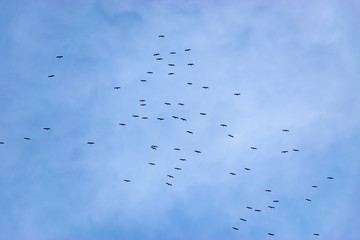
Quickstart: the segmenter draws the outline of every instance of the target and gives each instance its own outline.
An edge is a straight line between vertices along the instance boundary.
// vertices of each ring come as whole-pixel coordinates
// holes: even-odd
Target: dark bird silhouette
[[[132,117],[140,117],[137,115],[132,115]]]
[[[318,188],[318,186],[317,185],[313,185],[312,188]]]
[[[155,163],[151,162],[150,161],[149,165],[155,165]]]
[[[189,82],[189,83],[186,84],[191,85],[193,84]]]
[[[281,153],[288,153],[288,151],[284,150],[286,151],[282,151]]]
[[[191,51],[191,49],[185,49],[185,51]]]
[[[156,58],[156,60],[163,60],[163,58]]]
[[[174,116],[172,116],[172,118],[177,119],[180,117]]]
[[[183,158],[179,159],[182,161],[186,161],[187,160]]]
[[[234,93],[235,96],[239,96],[241,94],[239,93]]]
[[[252,169],[248,168],[244,168],[245,170],[250,171]]]
[[[146,82],[148,80],[141,80],[141,82]]]
[[[202,115],[206,115],[206,113],[199,113]]]
[[[312,235],[319,236],[319,234],[315,233]]]
[[[248,221],[246,219],[242,218],[239,219],[242,221]]]
[[[264,191],[268,192],[272,192],[271,191],[270,189],[268,189]]]
[[[173,169],[177,170],[181,170],[181,168],[176,167]]]
[[[181,120],[186,121],[188,120],[184,118],[180,118]]]
[[[175,66],[175,64],[168,64],[168,66]]]
[[[92,145],[96,143],[92,142],[87,142],[87,144],[88,144]]]
[[[224,127],[228,127],[227,126],[226,124],[220,124],[220,126]]]
[[[179,148],[174,148],[174,150],[178,151],[182,150]]]
[[[236,230],[240,230],[238,228],[234,227],[232,227],[232,229]]]
[[[276,207],[272,206],[268,206],[268,208],[274,209]]]
[[[56,56],[56,58],[63,58],[63,56]]]
[[[172,184],[167,182],[166,183],[167,185],[172,186]]]
[[[296,149],[294,149],[292,150],[298,152],[300,150]]]
[[[176,54],[176,52],[170,52],[170,54]]]
[[[164,120],[164,118],[156,118],[159,120]]]
[[[145,102],[147,100],[142,99],[140,100],[138,101],[140,102]]]
[[[236,175],[236,173],[230,172],[231,175]]]
[[[167,177],[172,178],[173,178],[175,177],[171,175],[167,175]]]
[[[257,209],[254,210],[257,212],[261,212],[261,210]]]
[[[26,140],[31,140],[31,138],[25,137],[23,138]]]
[[[189,63],[186,65],[191,66],[195,65],[193,64],[195,63]]]
[[[171,105],[171,103],[166,102],[163,104],[167,105]]]
[[[142,117],[142,119],[146,120],[147,119],[149,118],[147,117]]]
[[[234,136],[230,134],[228,134],[229,137],[234,138]]]
[[[140,104],[140,106],[146,106],[146,104],[142,103],[144,104]]]
[[[178,103],[178,105],[183,106],[185,105],[182,103]]]
[[[273,200],[274,203],[278,203],[280,201],[278,200]]]
[[[208,89],[210,87],[204,86],[201,88]]]
[[[248,209],[252,209],[252,207],[247,206],[246,208]]]
[[[273,236],[275,235],[272,233],[268,233],[268,235]]]
[[[284,129],[281,131],[285,132],[289,132],[289,130],[288,129]]]
[[[251,149],[256,150],[258,149],[255,147],[251,147]]]
[[[153,74],[153,72],[147,72],[147,74]]]
[[[174,73],[168,73],[168,75],[174,75]]]
[[[153,54],[153,56],[159,56],[160,54],[161,53],[157,53]]]
[[[200,153],[202,152],[198,150],[194,150],[195,153]]]
[[[186,131],[187,133],[192,134],[194,133],[191,131]]]
[[[163,35],[159,35],[159,37],[166,37]]]
[[[50,128],[42,128],[45,130],[50,130]]]
[[[327,177],[327,179],[330,179],[331,180],[335,178],[331,177]]]
[[[157,150],[157,147],[159,147],[155,145],[151,145],[150,147],[155,150]]]
[[[55,75],[50,75],[47,77],[51,78],[56,76]]]
[[[124,123],[119,123],[120,126],[126,126],[126,124]]]
[[[115,89],[120,89],[122,87],[117,87],[119,86],[115,87],[113,88]]]
[[[311,202],[311,199],[306,198],[305,200]]]
[[[127,182],[131,182],[131,180],[126,179],[123,181]]]

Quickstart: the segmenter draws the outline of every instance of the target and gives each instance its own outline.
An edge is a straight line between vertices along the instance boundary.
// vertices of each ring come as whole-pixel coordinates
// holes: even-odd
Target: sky
[[[360,80],[360,2],[347,0],[291,1],[280,0],[202,1],[137,0],[81,1],[26,1],[0,1],[0,131],[0,179],[0,239],[25,240],[167,239],[182,240],[272,239],[303,240],[307,239],[360,240],[359,218],[360,186]],[[157,61],[153,53],[159,53],[163,60]],[[150,145],[158,145],[157,150],[150,149]],[[147,106],[139,106],[142,98]],[[182,121],[171,116],[188,119]]]

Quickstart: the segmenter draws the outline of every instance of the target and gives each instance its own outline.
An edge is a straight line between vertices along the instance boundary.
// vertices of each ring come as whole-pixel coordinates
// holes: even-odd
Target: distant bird
[[[171,175],[167,175],[167,177],[171,178],[175,178]]]
[[[119,86],[115,87],[113,88],[115,89],[120,89],[122,87],[117,87]]]
[[[228,134],[229,137],[234,138],[234,136],[230,134]]]
[[[159,37],[166,37],[163,35],[159,35]]]
[[[242,218],[239,219],[242,221],[248,221],[246,219]]]
[[[288,129],[284,129],[281,131],[288,132],[290,131]]]
[[[170,73],[167,74],[169,75],[174,75],[174,73],[172,72]]]
[[[178,160],[185,161],[187,160],[183,158],[181,158]]]
[[[180,168],[176,167],[173,169],[178,170],[183,170]]]
[[[148,80],[141,80],[141,82],[146,82]]]
[[[234,93],[235,96],[239,96],[241,94],[239,93]]]
[[[319,236],[319,234],[315,233],[312,235]]]
[[[247,206],[246,208],[248,209],[252,209],[252,207]]]
[[[251,149],[256,150],[258,149],[255,147],[251,147]]]
[[[174,116],[172,116],[172,118],[177,119],[180,117]]]
[[[4,142],[0,142],[0,144],[4,144]]]
[[[191,51],[191,49],[185,49],[185,51]]]
[[[155,163],[151,162],[150,161],[149,165],[155,165]]]
[[[236,175],[236,173],[230,172],[231,175]]]
[[[170,54],[176,54],[176,52],[170,52]]]
[[[153,56],[159,56],[160,54],[161,53],[157,53],[153,54]]]
[[[194,133],[191,131],[186,131],[187,133],[192,134]]]
[[[144,104],[140,104],[140,106],[146,106],[146,104],[142,103]]]
[[[210,87],[204,86],[201,88],[208,89]]]
[[[175,64],[168,64],[168,66],[175,66]]]
[[[126,126],[126,124],[124,123],[119,123],[120,126]]]
[[[167,185],[172,186],[172,184],[167,182],[166,183]]]
[[[178,103],[178,105],[183,106],[185,105],[182,103]]]
[[[189,63],[186,65],[191,66],[195,65],[193,64],[195,63]]]
[[[268,192],[272,192],[271,191],[270,189],[268,189],[264,191]]]
[[[257,209],[254,210],[257,212],[261,212],[261,210]]]
[[[50,75],[47,77],[51,78],[56,76],[55,75]]]
[[[238,228],[234,227],[232,227],[232,229],[236,230],[240,230]]]
[[[153,72],[147,72],[147,74],[153,74]]]
[[[189,82],[189,83],[186,84],[191,85],[193,84]]]
[[[92,145],[96,143],[92,142],[87,142],[87,144],[88,144]]]
[[[195,153],[202,153],[198,150],[194,150]]]
[[[163,104],[167,105],[171,105],[171,103],[166,102]]]
[[[131,182],[131,180],[124,179],[126,180],[123,181],[127,182]]]
[[[153,145],[152,145],[149,147],[155,150],[157,150],[157,147],[159,146]]]
[[[200,113],[200,115],[206,115],[206,113]]]
[[[252,169],[248,168],[244,168],[245,170],[250,171]]]
[[[268,208],[274,209],[276,207],[272,206],[268,206]]]
[[[132,117],[140,117],[137,115],[132,115]]]
[[[311,199],[306,198],[305,200],[311,202]]]
[[[288,153],[288,151],[284,150],[286,151],[282,151],[281,153]]]
[[[273,200],[274,203],[278,203],[280,201],[278,200]]]
[[[163,60],[163,58],[156,58],[156,60]]]
[[[272,233],[268,233],[268,235],[273,236],[275,235]]]
[[[331,177],[327,177],[327,179],[331,179],[330,180],[335,178]]]
[[[228,127],[227,126],[226,124],[220,124],[220,126],[224,127]]]
[[[312,188],[318,188],[318,186],[317,185],[313,185]]]
[[[31,138],[25,137],[23,138],[26,140],[31,140]]]
[[[300,150],[296,149],[294,149],[292,150],[298,152]]]
[[[186,121],[188,120],[184,118],[180,118],[181,120]]]
[[[50,130],[50,128],[42,128],[45,130]]]
[[[143,120],[144,118],[144,120],[149,118],[147,117],[142,117]]]
[[[156,118],[159,120],[164,120],[164,118]]]
[[[56,58],[63,58],[63,56],[56,56]]]
[[[138,101],[140,102],[145,102],[147,100],[142,99],[140,100]]]
[[[179,148],[174,148],[174,150],[178,151],[182,150]]]

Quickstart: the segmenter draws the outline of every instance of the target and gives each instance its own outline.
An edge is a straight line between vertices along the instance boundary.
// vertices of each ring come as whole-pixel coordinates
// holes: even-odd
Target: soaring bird
[[[193,64],[195,63],[189,63],[186,65],[191,66],[195,65]]]
[[[272,209],[276,207],[272,206],[268,206],[268,208],[271,208]]]
[[[156,60],[163,60],[163,58],[156,58]]]
[[[204,86],[201,88],[208,89],[210,87]]]
[[[50,128],[42,128],[45,130],[50,130]]]
[[[331,180],[335,178],[331,177],[327,177],[327,179],[330,179]]]
[[[228,134],[229,137],[234,138],[234,136],[230,134]]]
[[[248,168],[244,168],[245,170],[250,171],[252,169]]]
[[[137,115],[132,115],[132,117],[140,117]]]
[[[296,149],[294,149],[292,150],[298,152],[300,150]]]
[[[114,88],[114,89],[118,89],[122,88],[117,86],[115,87]]]
[[[288,132],[290,131],[288,129],[284,129],[281,131]]]
[[[206,115],[206,113],[200,113],[200,115]]]
[[[181,170],[181,168],[176,167],[173,169],[177,170]]]
[[[148,117],[142,117],[142,119],[148,119]]]
[[[220,124],[220,126],[224,127],[228,127],[227,126],[226,124]]]
[[[167,175],[167,177],[172,178],[173,178],[175,177],[171,175]]]
[[[141,99],[140,98],[139,102],[145,102],[147,100]]]
[[[174,116],[172,116],[172,118],[177,119],[180,117]]]
[[[181,120],[186,121],[188,120],[184,118],[180,118]]]
[[[31,138],[25,137],[23,138],[26,140],[31,140]]]
[[[156,118],[159,120],[164,120],[164,118]]]
[[[63,58],[63,56],[56,56],[56,58]]]
[[[311,199],[306,198],[305,200],[311,202]]]
[[[179,148],[174,148],[174,150],[178,151],[182,150]]]
[[[92,145],[96,143],[92,142],[87,142],[87,144],[88,144]]]
[[[172,184],[167,182],[166,183],[167,185],[172,186]]]
[[[273,236],[275,235],[272,233],[268,233],[268,235]]]
[[[280,153],[287,153],[289,152],[285,150]]]
[[[191,49],[185,49],[185,51],[191,51]]]
[[[248,209],[252,209],[252,207],[247,206],[246,208]]]
[[[186,131],[187,133],[192,134],[194,133],[191,131]]]
[[[170,73],[167,74],[169,75],[174,75],[174,73],[172,72]]]
[[[251,147],[251,149],[256,150],[258,149],[255,147]]]
[[[248,221],[246,219],[242,218],[239,219],[242,221]]]
[[[155,165],[155,163],[151,162],[150,161],[149,165]]]
[[[159,35],[159,37],[166,37],[163,35]]]
[[[195,153],[200,153],[202,152],[198,150],[194,150]]]
[[[232,227],[232,229],[236,230],[240,230],[238,228],[234,227]]]
[[[142,82],[146,82],[148,80],[139,80]]]
[[[261,210],[257,209],[254,210],[257,212],[261,212]]]
[[[278,200],[273,200],[274,203],[278,203],[280,201]]]
[[[120,126],[126,126],[126,124],[124,123],[119,123]]]
[[[47,77],[51,78],[56,76],[55,75],[50,75]]]
[[[153,54],[153,56],[159,56],[160,54],[161,53],[157,53]]]
[[[231,175],[236,175],[236,173],[230,172]]]
[[[170,54],[176,54],[176,52],[170,52]]]
[[[126,179],[123,181],[127,182],[131,182],[131,180]]]
[[[175,66],[175,64],[168,64],[168,66]]]
[[[312,235],[319,236],[319,234],[317,233],[315,233]]]
[[[264,191],[268,192],[272,192],[271,191],[270,189],[268,189]]]
[[[187,160],[183,158],[179,159],[182,161],[186,161]]]
[[[149,72],[151,71],[147,72],[147,74],[153,74],[153,72]]]
[[[193,84],[190,82],[186,84],[191,85]]]
[[[311,186],[314,188],[318,188],[318,186],[316,185]]]
[[[239,96],[241,94],[239,93],[234,93],[235,96]]]
[[[146,106],[146,104],[142,103],[144,104],[140,104],[140,106]]]
[[[171,105],[171,103],[166,102],[163,104],[167,105]]]
[[[181,103],[178,103],[178,105],[183,106],[185,104]]]

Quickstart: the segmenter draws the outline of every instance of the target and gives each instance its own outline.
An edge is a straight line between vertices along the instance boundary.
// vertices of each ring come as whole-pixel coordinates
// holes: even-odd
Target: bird
[[[312,235],[319,236],[319,234],[317,233],[315,233]]]
[[[206,113],[200,113],[200,115],[206,115]]]
[[[288,129],[284,129],[281,131],[285,132],[289,132],[289,130]]]
[[[201,88],[208,89],[210,87],[204,86]]]
[[[87,142],[87,144],[88,144],[92,145],[96,143],[92,142]]]
[[[167,177],[172,178],[173,178],[175,177],[171,175],[167,175]]]
[[[296,149],[294,149],[292,150],[298,152],[300,150]]]
[[[151,145],[150,147],[155,150],[157,150],[157,147],[159,147],[155,145]]]
[[[178,151],[182,150],[179,148],[174,148],[174,150]]]
[[[234,136],[230,134],[228,134],[229,137],[234,138]]]
[[[261,210],[257,209],[254,210],[257,212],[261,212]]]
[[[183,106],[185,105],[182,103],[178,103],[178,105]]]
[[[306,198],[305,200],[311,202],[311,199]]]
[[[268,233],[268,235],[273,236],[275,235],[272,233]]]
[[[23,138],[26,140],[31,140],[31,138],[25,137]]]
[[[159,35],[159,37],[166,37],[163,35]]]
[[[246,208],[248,209],[252,209],[252,207],[247,206]]]
[[[239,96],[241,94],[239,93],[234,93],[235,96]]]
[[[50,75],[47,77],[51,78],[56,76],[55,75]]]
[[[190,82],[186,84],[191,85],[193,84]]]
[[[226,124],[220,124],[220,126],[224,127],[228,127],[227,126]]]
[[[271,208],[272,209],[276,207],[272,206],[268,206],[268,208]]]
[[[179,159],[182,161],[186,161],[186,159],[182,158]]]
[[[327,177],[327,179],[331,179],[330,180],[335,178],[331,177]]]
[[[180,117],[174,116],[172,116],[172,118],[177,119]]]
[[[195,153],[200,153],[202,152],[198,150],[194,150]]]
[[[172,186],[172,184],[167,182],[166,183],[167,185]]]
[[[176,167],[173,169],[177,170],[181,170],[181,168]]]
[[[156,60],[163,60],[163,58],[156,58]]]
[[[186,121],[188,120],[184,118],[180,118],[181,120]]]
[[[240,230],[238,228],[234,227],[232,227],[232,229],[236,230]]]
[[[141,82],[146,82],[148,80],[141,80]]]
[[[174,75],[174,73],[172,72],[170,73],[167,74],[169,75]]]
[[[146,104],[140,104],[140,106],[146,106]]]
[[[147,72],[147,74],[153,74],[153,72]]]
[[[0,144],[4,144],[4,142],[0,142]]]
[[[149,165],[155,165],[155,163],[151,162],[150,161]]]
[[[163,104],[167,105],[171,105],[171,103],[166,102]]]
[[[168,66],[175,66],[175,64],[168,64]]]
[[[236,175],[236,173],[230,172],[230,175]]]
[[[148,117],[142,117],[142,119],[148,119]]]
[[[56,56],[56,58],[63,58],[63,56],[59,55],[61,56]]]
[[[251,149],[256,150],[258,149],[255,147],[251,147]]]
[[[156,118],[159,120],[164,120],[164,118]]]
[[[132,117],[140,117],[137,115],[132,115]]]
[[[191,66],[195,65],[193,64],[195,63],[189,63],[186,65]]]
[[[246,219],[242,218],[239,219],[242,221],[248,221]]]
[[[176,52],[170,52],[170,54],[176,54]]]
[[[318,188],[318,186],[317,185],[313,185],[312,188]]]
[[[115,87],[114,88],[114,89],[118,89],[122,88],[117,86]]]
[[[278,203],[280,201],[278,200],[273,200],[274,203]]]
[[[131,180],[126,179],[123,181],[127,182],[131,182]]]
[[[159,56],[160,54],[161,53],[157,53],[153,54],[153,56]]]
[[[186,131],[187,133],[192,134],[194,133],[191,131]]]
[[[272,192],[271,191],[270,189],[268,189],[264,191],[268,192]]]
[[[147,100],[141,99],[140,98],[139,102],[145,102]]]
[[[191,49],[185,49],[185,51],[191,51]]]
[[[245,170],[250,171],[252,169],[248,168],[244,168]]]
[[[50,130],[50,128],[42,128],[45,130]]]
[[[282,151],[281,153],[287,153],[289,151],[284,150],[286,151]]]

